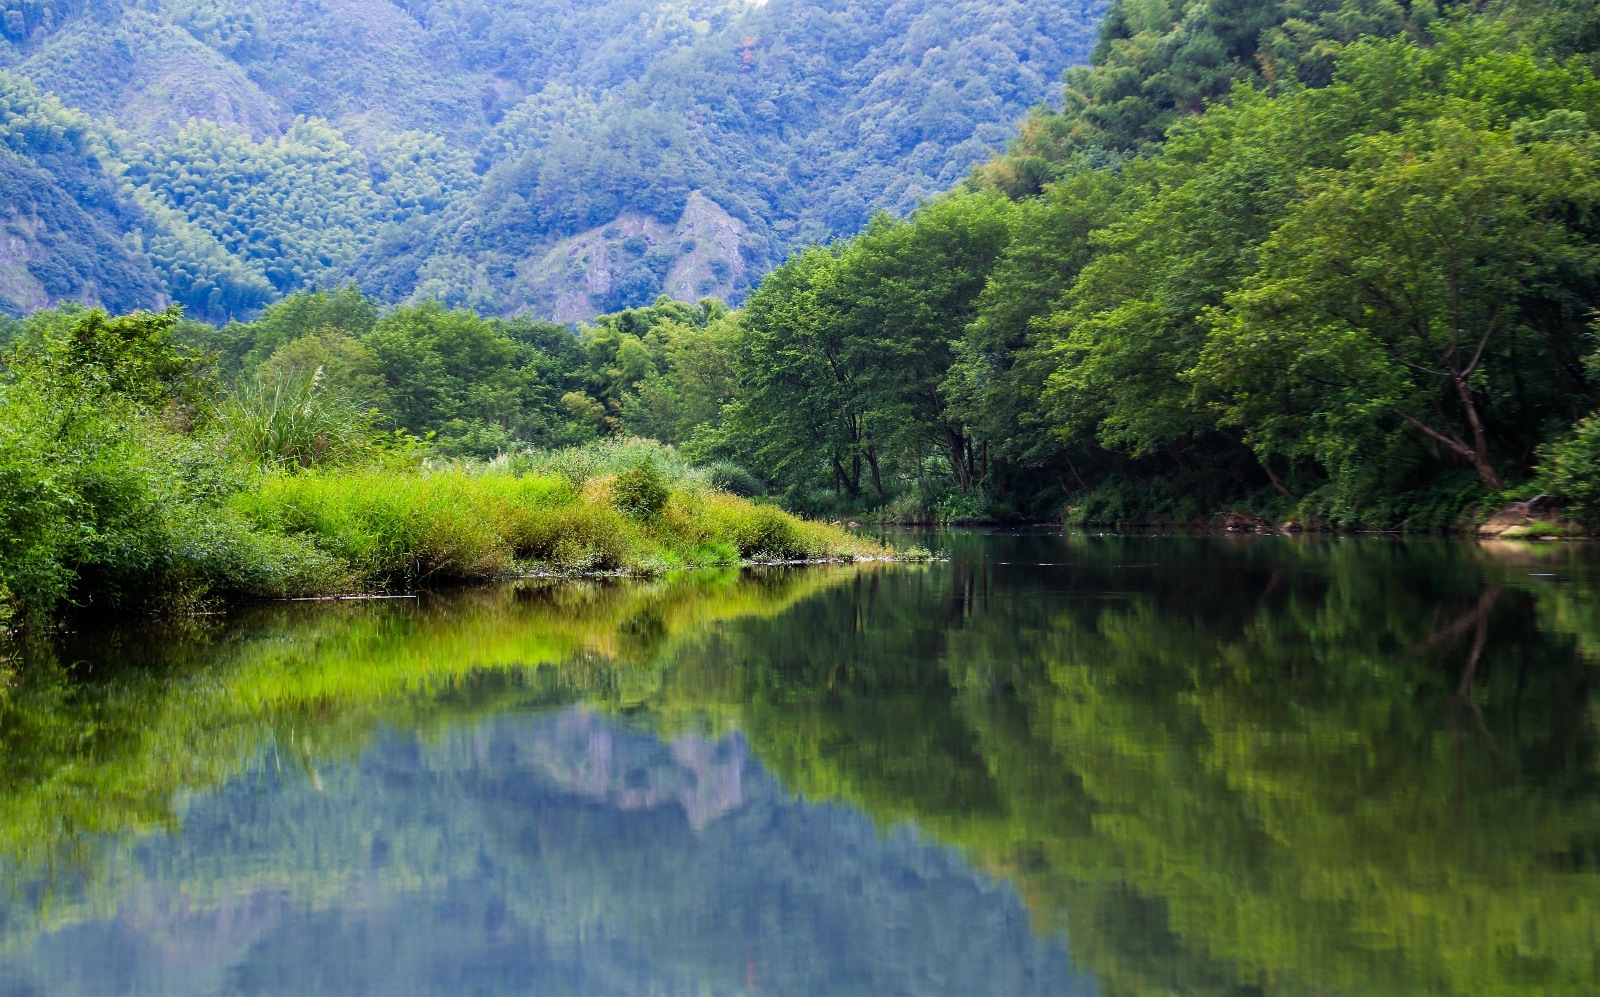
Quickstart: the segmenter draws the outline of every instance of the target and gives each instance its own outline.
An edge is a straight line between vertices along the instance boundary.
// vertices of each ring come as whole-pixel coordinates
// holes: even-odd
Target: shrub
[[[110,608],[175,607],[220,594],[269,595],[326,590],[342,578],[338,564],[313,546],[287,538],[260,534],[218,504],[242,479],[223,454],[201,442],[166,431],[158,420],[110,399],[74,410],[60,397],[22,384],[0,387],[0,565],[0,582],[24,617],[39,623],[51,617],[63,601]]]
[[[807,558],[816,552],[804,543],[795,519],[770,506],[754,506],[742,517],[734,532],[734,540],[742,557],[777,559]]]
[[[318,590],[335,582],[339,566],[313,546],[287,538],[261,534],[220,507],[222,498],[239,487],[245,476],[215,445],[188,432],[207,419],[211,395],[205,362],[172,342],[176,313],[108,319],[102,312],[49,313],[34,323],[29,339],[7,358],[0,386],[0,581],[12,613],[29,622],[47,622],[66,599],[85,606],[124,608],[187,605],[200,598],[223,594],[261,595]]]
[[[692,512],[704,535],[731,544],[738,556],[763,560],[795,560],[825,558],[846,558],[880,555],[885,552],[875,543],[855,537],[837,528],[800,519],[772,506],[753,504],[731,495],[712,494],[696,498]]]
[[[726,461],[719,461],[706,466],[706,471],[710,484],[717,489],[746,498],[764,495],[766,490],[760,481],[751,473],[739,465]]]
[[[537,562],[559,570],[611,570],[625,565],[629,551],[627,540],[628,527],[617,510],[597,502],[576,502],[533,510],[518,520],[508,537],[517,557]]]
[[[554,450],[528,450],[505,457],[495,464],[516,475],[559,475],[578,485],[601,477],[616,476],[642,465],[649,465],[671,484],[681,487],[698,488],[707,485],[706,473],[690,464],[674,449],[655,441],[635,438],[609,438],[584,445]]]
[[[1567,439],[1541,448],[1535,481],[1539,489],[1568,503],[1573,511],[1591,520],[1600,515],[1600,411],[1578,422]]]
[[[443,457],[459,459],[492,461],[514,450],[520,445],[511,431],[498,424],[457,419],[452,420],[441,427],[432,447],[433,452]]]
[[[670,491],[661,473],[652,464],[642,463],[617,475],[613,487],[613,499],[619,511],[632,518],[640,520],[652,519],[658,516],[670,498]]]

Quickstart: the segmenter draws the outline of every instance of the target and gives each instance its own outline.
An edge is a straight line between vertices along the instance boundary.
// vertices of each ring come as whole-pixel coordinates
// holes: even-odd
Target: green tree
[[[837,491],[842,489],[845,476],[841,460],[855,442],[849,430],[861,422],[863,411],[854,380],[855,372],[845,364],[845,341],[834,315],[816,301],[837,278],[841,263],[828,248],[814,247],[797,254],[766,278],[742,311],[737,355],[742,391],[729,413],[750,462],[773,479],[808,485],[823,475]]]
[[[756,459],[771,475],[801,484],[823,477],[838,491],[860,494],[864,466],[879,498],[886,495],[883,460],[892,458],[919,478],[929,450],[940,453],[953,484],[964,492],[974,488],[991,470],[982,440],[974,440],[952,404],[947,378],[961,334],[974,316],[985,281],[1008,246],[1014,206],[1001,197],[981,192],[948,197],[924,206],[910,222],[895,222],[881,215],[863,235],[834,250],[815,248],[797,256],[764,281],[742,314],[746,335],[740,355],[744,393],[739,411],[746,433],[763,440]]]
[[[1045,470],[1053,479],[1064,473],[1077,476],[1070,459],[1039,402],[1053,366],[1050,336],[1044,334],[1041,320],[1067,305],[1067,295],[1095,253],[1088,235],[1109,223],[1117,180],[1110,172],[1088,171],[1054,184],[1046,196],[1019,204],[1013,237],[1004,255],[986,281],[974,317],[955,346],[956,357],[945,384],[953,409],[973,433],[993,446],[995,458],[1017,468]],[[1006,480],[1002,472],[995,481],[1003,489]],[[1027,487],[1026,481],[1017,481],[1012,487]]]
[[[1457,121],[1438,119],[1363,141],[1349,170],[1323,175],[1264,247],[1261,274],[1229,299],[1195,376],[1226,391],[1225,417],[1246,426],[1260,452],[1312,457],[1342,469],[1361,459],[1363,446],[1398,419],[1473,469],[1491,491],[1504,487],[1496,461],[1488,398],[1497,361],[1530,344],[1518,307],[1567,273],[1590,274],[1600,261],[1577,227],[1599,195],[1592,138],[1519,143],[1509,131],[1478,129]]]
[[[360,407],[390,409],[386,382],[381,372],[377,354],[361,340],[330,326],[324,327],[281,346],[258,368],[257,375],[264,383],[317,381],[321,389]]]
[[[940,448],[957,489],[965,493],[981,485],[993,470],[986,439],[975,438],[953,402],[948,377],[960,339],[976,314],[979,297],[1010,242],[1015,209],[1009,201],[989,193],[954,194],[927,204],[908,222],[892,223],[882,217],[840,255],[840,276],[825,304],[839,313],[847,334],[846,362],[856,367],[868,415],[854,435],[853,459],[868,458],[877,494],[883,495],[878,452],[890,445],[904,458],[918,459],[925,444]]]

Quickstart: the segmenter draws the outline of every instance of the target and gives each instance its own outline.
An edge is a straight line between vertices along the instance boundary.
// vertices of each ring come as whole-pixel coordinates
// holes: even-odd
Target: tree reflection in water
[[[932,538],[952,559],[929,567],[685,578],[641,586],[535,587],[459,596],[424,606],[272,610],[192,642],[74,652],[86,658],[140,658],[139,668],[27,671],[5,701],[1,828],[17,869],[53,862],[58,888],[28,909],[62,911],[115,893],[116,878],[85,833],[174,828],[173,791],[239,784],[239,774],[296,764],[322,772],[370,754],[374,729],[417,731],[426,744],[493,730],[530,708],[580,702],[664,739],[662,770],[636,785],[616,784],[598,746],[562,753],[567,788],[615,811],[678,809],[692,832],[739,822],[748,809],[724,752],[732,736],[791,794],[858,807],[884,830],[907,824],[1019,890],[1041,935],[1066,934],[1076,968],[1095,974],[1102,993],[1530,994],[1600,992],[1600,777],[1593,681],[1600,644],[1600,563],[1588,549],[1312,538],[1115,537],[950,534]],[[389,846],[385,861],[420,872],[437,854]],[[19,939],[42,917],[13,904],[6,929]],[[693,893],[656,892],[666,909]]]

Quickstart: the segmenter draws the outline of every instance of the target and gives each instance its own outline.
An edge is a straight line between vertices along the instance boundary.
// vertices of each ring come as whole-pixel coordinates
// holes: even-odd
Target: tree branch
[[[1437,431],[1410,414],[1397,408],[1396,413],[1403,419],[1430,437],[1445,445],[1461,456],[1470,460],[1478,456],[1465,443]]]
[[[1463,376],[1470,376],[1478,365],[1487,343],[1501,316],[1504,306],[1504,302],[1498,302],[1490,321],[1474,353],[1471,361],[1463,372]]]

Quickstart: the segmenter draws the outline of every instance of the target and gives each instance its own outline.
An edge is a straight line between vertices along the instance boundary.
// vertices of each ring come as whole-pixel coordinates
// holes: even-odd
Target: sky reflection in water
[[[882,835],[867,817],[844,806],[798,802],[772,781],[736,734],[713,741],[687,734],[670,743],[581,706],[567,710],[485,720],[425,743],[412,733],[384,732],[357,762],[308,773],[264,771],[183,803],[181,835],[142,838],[117,859],[129,868],[111,912],[41,934],[9,972],[12,993],[469,994],[1082,994],[1094,991],[1069,970],[1062,946],[1035,936],[1015,892],[970,870],[952,849],[926,844],[909,828]]]

